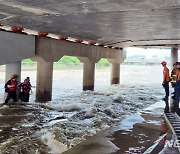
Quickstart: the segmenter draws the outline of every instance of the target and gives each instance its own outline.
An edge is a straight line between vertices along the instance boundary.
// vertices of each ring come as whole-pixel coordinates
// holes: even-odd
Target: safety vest
[[[20,92],[28,93],[30,89],[29,85],[27,84],[21,83],[19,87],[20,87]]]
[[[176,83],[177,77],[176,73],[176,69],[173,69],[171,75],[171,83]]]
[[[10,86],[13,86],[9,88],[8,87],[8,91],[12,92],[15,91],[16,91],[16,89],[17,81],[15,80],[16,81],[12,80],[10,82]]]

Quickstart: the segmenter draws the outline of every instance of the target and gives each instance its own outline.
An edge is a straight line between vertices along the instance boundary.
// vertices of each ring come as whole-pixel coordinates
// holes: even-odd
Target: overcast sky
[[[128,56],[139,55],[144,55],[147,57],[145,58],[150,58],[154,55],[156,55],[160,58],[163,58],[165,56],[169,56],[169,58],[171,54],[171,50],[169,49],[163,49],[147,48],[148,49],[134,47],[130,47],[125,49],[127,52],[127,58]],[[179,60],[180,58],[180,51],[179,53]]]

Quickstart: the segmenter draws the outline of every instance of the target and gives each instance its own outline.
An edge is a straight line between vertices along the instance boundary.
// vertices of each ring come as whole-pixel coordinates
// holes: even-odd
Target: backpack
[[[4,87],[5,89],[6,94],[8,92],[8,88],[6,83]]]
[[[6,94],[8,91],[9,93],[9,88],[7,86],[9,85],[10,81],[10,80],[6,82],[5,86],[4,86]]]

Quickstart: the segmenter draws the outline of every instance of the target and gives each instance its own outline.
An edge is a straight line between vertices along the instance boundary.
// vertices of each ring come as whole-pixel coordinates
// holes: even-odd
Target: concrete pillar
[[[21,82],[21,61],[18,61],[13,63],[7,64],[6,63],[6,67],[5,82],[6,82],[10,79],[11,75],[16,74],[18,76],[17,81],[20,82]]]
[[[172,47],[171,50],[171,71],[173,68],[173,64],[178,61],[178,47]]]
[[[120,63],[111,63],[111,85],[114,84],[119,84],[120,78]]]
[[[92,90],[93,92],[94,88],[94,84],[95,72],[95,63],[90,61],[89,62],[85,62],[83,65],[83,90]]]
[[[36,101],[38,102],[42,102],[51,101],[52,99],[52,87],[53,71],[53,62],[37,62],[37,74],[36,91]]]

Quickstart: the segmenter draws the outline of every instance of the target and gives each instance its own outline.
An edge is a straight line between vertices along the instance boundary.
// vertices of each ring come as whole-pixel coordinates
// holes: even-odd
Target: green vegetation
[[[24,62],[22,63],[30,63],[35,62],[30,59],[26,59],[22,61]]]
[[[110,66],[110,64],[107,59],[101,58],[103,59],[99,59],[101,60],[97,63],[97,66],[103,67]]]
[[[54,63],[54,67],[56,68],[65,67],[79,67],[83,65],[76,57],[67,56],[63,56],[59,61]],[[110,64],[107,59],[103,59],[103,57],[97,64],[96,66],[101,67],[106,67],[110,65]],[[36,62],[35,62],[30,59],[26,59],[21,62],[25,65],[29,65],[33,66],[31,65],[36,65]]]
[[[63,63],[61,64],[67,65],[71,64],[78,65],[82,63],[75,57],[68,56],[64,56],[57,62],[59,63]]]
[[[36,62],[31,60],[32,59],[26,59],[22,61],[22,65],[29,66],[36,66],[37,63]]]

